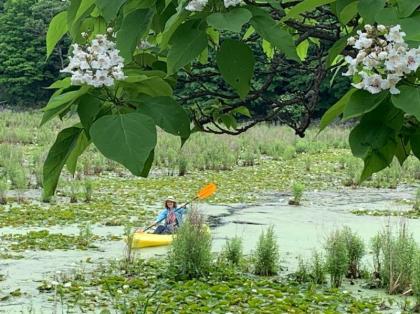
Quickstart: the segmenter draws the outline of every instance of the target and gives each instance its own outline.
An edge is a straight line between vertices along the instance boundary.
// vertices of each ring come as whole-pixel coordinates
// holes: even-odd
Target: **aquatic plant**
[[[321,284],[325,283],[326,273],[326,268],[325,261],[323,255],[319,252],[315,250],[314,252],[313,250],[312,256],[310,262],[309,268],[312,281],[317,284]]]
[[[253,258],[254,266],[254,272],[256,275],[269,276],[277,274],[279,267],[279,249],[277,241],[275,235],[273,226],[269,226],[266,230],[261,232],[254,254]]]
[[[8,183],[6,178],[5,177],[1,177],[0,180],[0,205],[3,205],[7,203],[7,200],[6,193],[8,189]]]
[[[326,270],[330,276],[330,280],[331,286],[337,288],[341,286],[343,278],[344,278],[348,270],[349,261],[348,254],[347,245],[345,239],[342,234],[339,230],[335,230],[327,237],[325,245],[326,257]]]
[[[414,210],[419,211],[420,211],[420,188],[417,188],[414,202],[413,207]]]
[[[177,279],[188,279],[201,277],[209,273],[211,268],[212,258],[211,248],[212,242],[211,235],[208,228],[205,223],[205,217],[196,208],[192,208],[188,214],[184,222],[177,231],[177,235],[173,242],[168,255],[168,276],[174,277]]]
[[[365,253],[365,246],[363,241],[360,236],[355,233],[346,225],[341,231],[341,235],[344,239],[346,246],[348,257],[348,262],[347,277],[353,279],[360,278],[361,275],[360,270],[360,264],[361,260]]]
[[[409,231],[405,222],[401,222],[396,231],[389,225],[377,235],[373,243],[377,246],[376,249],[380,246],[380,260],[378,269],[381,282],[389,294],[403,293],[409,290],[412,283],[412,276],[416,254],[418,247],[412,235]]]
[[[292,191],[292,195],[293,197],[289,202],[290,205],[300,205],[305,187],[303,183],[297,182],[293,184]]]
[[[84,182],[84,201],[88,203],[91,202],[92,198],[93,190],[93,184],[91,180],[89,179],[85,179]]]
[[[227,240],[222,252],[223,257],[229,262],[234,265],[239,265],[240,262],[243,256],[243,253],[242,240],[240,237],[236,236],[232,238]]]

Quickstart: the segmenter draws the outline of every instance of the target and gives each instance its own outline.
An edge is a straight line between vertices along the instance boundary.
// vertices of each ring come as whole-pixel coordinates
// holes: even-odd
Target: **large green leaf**
[[[339,11],[339,19],[342,24],[345,25],[348,23],[357,15],[358,11],[358,1],[351,1]]]
[[[50,56],[56,45],[64,35],[67,31],[67,12],[63,11],[54,16],[49,25],[46,37],[47,58]]]
[[[150,154],[156,145],[157,137],[155,124],[152,118],[137,112],[132,113],[104,116],[95,121],[91,127],[90,134],[93,142],[102,154],[108,158],[118,162],[125,166],[129,171],[135,175],[141,175]]]
[[[328,55],[326,61],[327,66],[330,66],[334,64],[334,62],[339,54],[342,52],[347,45],[347,40],[349,36],[344,36],[336,41],[329,49],[328,51]]]
[[[284,29],[270,16],[268,12],[260,8],[250,7],[253,16],[250,21],[250,23],[259,35],[263,38],[270,42],[274,46],[286,55],[287,58],[293,60],[300,62],[292,36]]]
[[[362,115],[373,110],[387,97],[388,93],[384,91],[380,93],[376,94],[372,94],[366,91],[362,90],[358,90],[352,94],[349,100],[347,105],[344,110],[343,115],[343,121],[348,120]]]
[[[375,21],[380,24],[389,25],[395,25],[399,24],[406,35],[405,39],[407,40],[420,41],[420,33],[418,30],[418,25],[420,25],[420,12],[414,12],[411,16],[404,18],[400,18],[396,7],[392,7],[390,8],[386,8],[379,10],[375,17]]]
[[[79,116],[81,123],[86,131],[89,132],[90,127],[94,121],[102,106],[102,101],[92,95],[87,94],[80,97],[80,100],[77,107],[77,112]]]
[[[392,95],[391,100],[395,107],[399,108],[405,112],[405,113],[413,115],[420,121],[420,87],[416,86],[403,85],[398,87],[400,91],[400,94]]]
[[[95,0],[82,0],[78,9],[75,16],[74,21],[76,21],[80,19],[90,8],[92,8],[95,3]]]
[[[96,0],[96,4],[99,8],[101,10],[102,14],[107,22],[108,22],[114,18],[118,13],[118,12],[121,7],[127,0]]]
[[[190,134],[190,120],[186,112],[181,105],[180,105],[172,98],[163,96],[161,97],[142,97],[140,102],[138,104],[138,111],[153,118],[156,124],[157,125],[164,130],[169,133],[179,136],[184,139],[188,138]]]
[[[353,88],[352,88],[344,95],[331,107],[326,111],[321,119],[319,129],[320,127],[320,132],[323,130],[330,124],[340,115],[343,113],[344,109],[348,103],[352,94],[357,90]]]
[[[335,0],[304,0],[291,8],[287,13],[284,19],[289,19],[297,17],[300,14],[305,12],[310,11],[320,6],[328,4],[337,1]]]
[[[50,149],[44,164],[43,169],[43,192],[44,198],[48,198],[53,195],[57,186],[60,175],[63,168],[68,158],[77,144],[80,136],[83,130],[78,127],[71,127],[61,131],[58,135],[54,144]]]
[[[241,98],[245,98],[250,89],[250,82],[253,74],[255,61],[252,51],[247,45],[240,41],[228,39],[222,43],[220,50],[217,53],[216,59],[219,70],[224,80],[234,88],[240,96]]]
[[[84,130],[83,129],[80,133],[80,134],[74,147],[68,157],[66,162],[67,168],[72,175],[74,175],[76,170],[78,158],[86,149],[90,144],[90,140],[88,139]]]
[[[149,28],[154,12],[152,9],[140,9],[132,12],[124,17],[121,27],[117,34],[117,46],[120,51],[120,55],[124,58],[126,63],[131,62],[133,53],[140,39],[145,35]]]
[[[374,23],[376,13],[383,8],[384,8],[386,0],[360,0],[358,4],[358,10],[363,19],[365,24],[370,24]]]
[[[171,38],[170,43],[172,45],[169,51],[167,59],[168,74],[172,74],[191,62],[207,47],[208,43],[205,28],[198,26],[196,21],[192,20],[181,25],[175,32]]]
[[[120,85],[124,86],[125,90],[131,94],[145,95],[154,96],[171,96],[173,92],[170,84],[160,77],[155,76],[153,77],[147,77],[140,79],[134,84],[133,83],[121,82]]]
[[[241,30],[243,25],[247,23],[251,19],[252,15],[250,11],[244,8],[235,8],[231,10],[226,12],[217,12],[212,14],[207,17],[208,24],[219,30],[225,30],[239,33]]]
[[[54,117],[58,115],[64,111],[71,106],[73,102],[81,96],[85,94],[89,91],[89,87],[83,85],[79,90],[67,92],[67,93],[56,95],[57,96],[52,96],[47,105],[43,108],[44,114],[41,122],[41,126]]]
[[[364,168],[362,172],[360,180],[363,181],[370,177],[371,175],[384,169],[390,165],[393,159],[396,149],[396,143],[394,139],[390,139],[385,145],[378,149],[372,150],[368,156],[364,160]]]
[[[407,17],[411,15],[420,5],[420,0],[397,0],[398,8],[398,12],[400,17]]]
[[[420,159],[420,131],[417,131],[417,132],[411,135],[410,138],[410,145],[414,155],[419,159]]]

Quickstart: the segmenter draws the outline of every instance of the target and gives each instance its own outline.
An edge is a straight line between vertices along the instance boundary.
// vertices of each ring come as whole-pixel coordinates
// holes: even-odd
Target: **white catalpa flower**
[[[396,25],[396,26],[390,28],[389,32],[385,36],[386,39],[391,42],[400,43],[404,43],[404,41],[403,37],[406,35],[405,32],[401,32],[400,29],[401,29],[400,25]]]
[[[98,34],[91,42],[90,45],[85,46],[81,46],[77,44],[72,45],[73,49],[68,66],[60,71],[62,72],[71,74],[71,85],[81,85],[86,84],[94,87],[113,86],[115,80],[124,80],[126,77],[123,72],[124,62],[123,58],[119,55],[119,51],[116,47],[115,43],[107,39],[105,35]],[[110,28],[106,31],[112,32],[112,28]]]
[[[233,7],[239,5],[241,2],[241,0],[224,0],[224,4],[225,8]]]
[[[202,11],[207,4],[208,2],[208,0],[193,0],[188,3],[188,5],[184,8],[187,10],[193,12],[198,12]]]
[[[357,35],[348,39],[347,43],[358,51],[356,57],[346,56],[345,61],[348,66],[348,71],[342,74],[345,76],[353,76],[357,75],[363,78],[361,82],[351,84],[356,88],[365,90],[373,94],[379,93],[383,90],[389,90],[391,94],[399,94],[400,92],[396,86],[406,75],[416,72],[420,66],[420,48],[409,48],[407,43],[404,41],[405,33],[401,31],[400,25],[393,26],[389,29],[383,25],[374,26],[370,25],[365,25],[366,32],[358,30]]]

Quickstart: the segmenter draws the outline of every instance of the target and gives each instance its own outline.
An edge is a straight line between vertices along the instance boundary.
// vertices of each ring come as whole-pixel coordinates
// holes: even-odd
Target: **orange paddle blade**
[[[213,183],[211,183],[205,186],[197,193],[197,197],[200,199],[204,199],[210,196],[216,192],[217,188],[217,186]]]

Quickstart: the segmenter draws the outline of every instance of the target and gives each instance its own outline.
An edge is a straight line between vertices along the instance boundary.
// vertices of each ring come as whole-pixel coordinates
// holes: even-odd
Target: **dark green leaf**
[[[388,93],[384,91],[380,93],[376,94],[372,94],[366,91],[362,90],[358,90],[352,94],[347,105],[344,110],[343,115],[343,121],[353,118],[357,117],[371,111],[377,107],[387,97]]]
[[[296,17],[300,14],[305,12],[310,11],[320,6],[331,3],[337,1],[335,0],[304,0],[291,8],[288,12],[285,17],[285,19],[295,18]]]
[[[172,74],[191,62],[207,47],[208,43],[205,28],[199,28],[196,21],[192,20],[181,25],[175,32],[171,38],[170,43],[172,45],[167,58],[168,74]]]
[[[396,148],[395,155],[397,158],[401,166],[403,165],[403,164],[410,154],[411,149],[408,140],[405,144],[404,138],[397,136],[396,141]]]
[[[420,88],[416,86],[403,85],[398,87],[400,91],[400,94],[392,95],[391,99],[395,107],[399,108],[408,114],[415,115],[416,119],[420,121]]]
[[[151,9],[140,9],[132,12],[124,17],[121,27],[117,34],[117,46],[120,51],[120,55],[124,58],[126,63],[131,62],[133,53],[139,41],[147,32],[153,16],[155,12]]]
[[[241,98],[245,98],[250,89],[250,84],[253,73],[255,61],[252,51],[247,45],[240,41],[228,39],[222,43],[221,47],[216,56],[217,65],[224,80],[235,89]]]
[[[326,111],[321,119],[320,124],[320,132],[323,130],[330,124],[340,115],[342,114],[352,95],[356,90],[355,88],[351,89],[340,99],[331,107]]]
[[[253,16],[250,21],[250,23],[260,36],[270,42],[274,46],[286,55],[287,58],[293,60],[300,62],[300,60],[296,52],[296,48],[292,36],[288,32],[279,25],[276,22],[266,11],[260,8],[250,7]]]
[[[376,13],[383,8],[384,8],[386,0],[360,0],[358,6],[358,10],[363,19],[365,24],[370,24],[374,23]]]
[[[55,96],[51,97],[51,98],[47,105],[43,108],[44,114],[41,122],[41,126],[54,117],[58,115],[70,107],[74,101],[78,99],[81,96],[85,94],[89,91],[89,87],[83,86],[78,90],[69,92]]]
[[[370,154],[364,159],[364,168],[361,175],[361,181],[363,181],[370,177],[374,173],[378,172],[389,166],[393,159],[396,148],[396,142],[390,139],[385,145],[378,149],[372,150]]]
[[[342,8],[339,12],[339,19],[342,24],[345,25],[351,21],[356,15],[358,12],[358,1],[348,1],[351,3],[349,3]]]
[[[342,52],[347,45],[347,40],[349,36],[345,36],[336,41],[331,47],[328,51],[328,54],[326,62],[328,66],[331,66],[335,60],[338,55]]]
[[[80,99],[79,103],[78,104],[77,111],[81,122],[85,130],[88,132],[92,123],[93,123],[102,106],[102,102],[98,99],[95,97],[91,95],[83,95]]]
[[[126,88],[124,89],[132,94],[155,96],[172,96],[172,89],[170,85],[166,81],[159,77],[155,76],[156,77],[151,77],[145,78],[140,80],[134,84],[132,83],[128,84],[124,82],[119,83]]]
[[[90,142],[86,135],[85,131],[83,130],[80,134],[76,143],[73,149],[69,155],[66,162],[67,168],[72,175],[74,175],[76,170],[77,162],[79,157],[86,149],[90,144]]]
[[[43,193],[44,197],[47,198],[51,197],[54,193],[58,183],[59,177],[64,166],[68,158],[77,144],[80,135],[83,129],[76,127],[71,127],[61,131],[58,135],[56,140],[49,152],[44,164],[43,171],[43,184],[44,188]]]
[[[207,19],[208,24],[219,30],[225,30],[239,33],[241,30],[243,25],[247,23],[251,19],[252,15],[250,11],[244,8],[235,8],[231,10],[226,12],[220,12],[214,13],[208,16]]]
[[[90,8],[92,8],[95,3],[95,0],[82,0],[78,9],[75,16],[74,21],[76,21],[80,19]]]
[[[386,25],[390,25],[390,26],[399,24],[406,35],[405,39],[407,40],[420,41],[420,33],[418,30],[418,25],[420,25],[420,12],[414,12],[411,16],[404,18],[399,18],[397,8],[394,7],[390,8],[385,8],[381,10],[376,14],[375,19],[377,23]]]
[[[149,156],[146,161],[143,169],[140,175],[142,177],[147,177],[150,171],[153,164],[154,156],[154,149],[150,152]]]
[[[411,135],[410,138],[410,145],[414,155],[419,159],[420,159],[420,131],[417,131],[417,132]]]
[[[400,17],[407,17],[411,15],[420,5],[420,0],[397,0],[398,8],[398,12]]]
[[[161,128],[167,132],[181,137],[182,138],[188,138],[190,134],[190,120],[185,110],[171,97],[142,97],[141,101],[138,105],[138,111],[153,118],[156,124]]]
[[[49,25],[46,37],[47,57],[48,58],[51,54],[54,49],[54,48],[67,31],[67,12],[64,11],[54,16]]]
[[[72,29],[72,25],[74,21],[79,7],[81,3],[81,0],[71,0],[69,8],[67,10],[67,21],[68,27],[67,27],[69,30]]]
[[[152,118],[137,112],[132,113],[103,116],[93,123],[90,130],[90,134],[93,142],[102,154],[106,157],[122,164],[135,175],[141,175],[151,152],[155,148],[157,137],[155,124]]]
[[[96,0],[96,4],[99,8],[101,10],[102,14],[107,22],[115,18],[118,13],[118,12],[121,7],[127,0]]]

